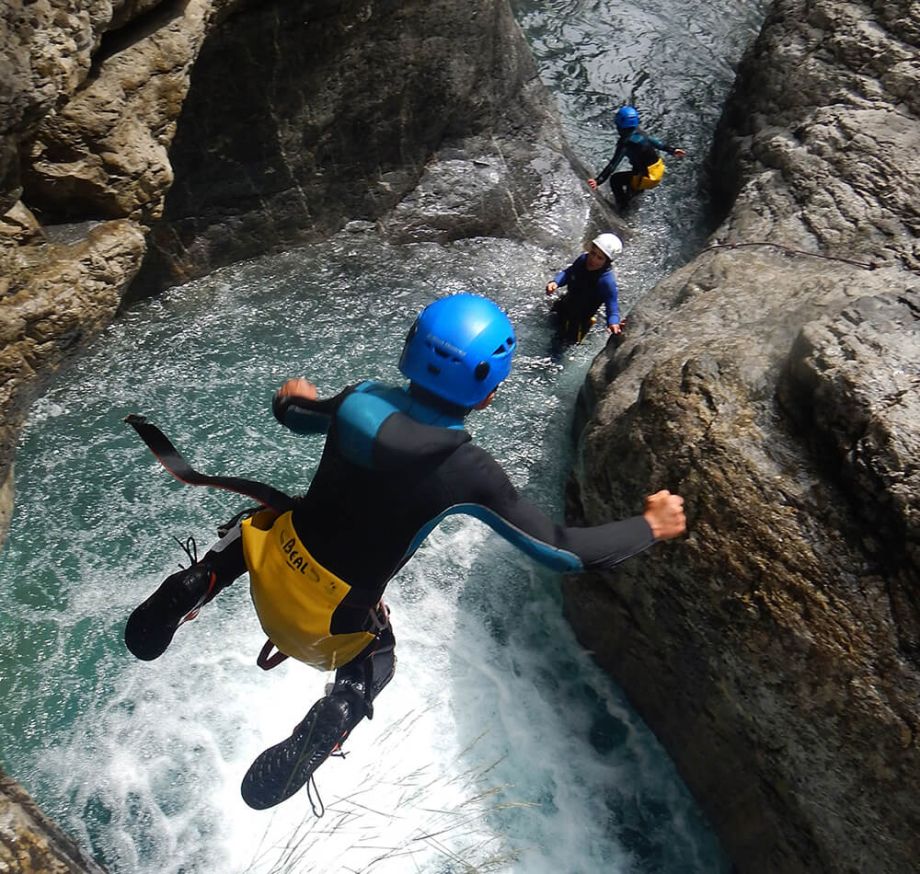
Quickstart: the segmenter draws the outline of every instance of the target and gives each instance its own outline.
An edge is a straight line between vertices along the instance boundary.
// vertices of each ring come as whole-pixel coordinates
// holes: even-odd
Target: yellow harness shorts
[[[374,635],[366,631],[333,635],[331,628],[332,615],[352,587],[320,565],[314,560],[295,532],[290,511],[279,515],[273,510],[263,510],[242,522],[243,553],[250,576],[250,592],[262,628],[279,651],[321,670],[336,670],[353,659],[374,640]]]
[[[631,188],[637,191],[650,189],[656,187],[661,181],[666,169],[663,160],[659,158],[660,159],[648,167],[645,175],[635,175],[631,177],[630,182]]]

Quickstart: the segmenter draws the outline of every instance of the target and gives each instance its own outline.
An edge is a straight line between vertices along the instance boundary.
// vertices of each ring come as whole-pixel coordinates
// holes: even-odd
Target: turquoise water
[[[75,362],[34,409],[18,449],[16,507],[0,573],[0,758],[48,811],[114,872],[368,871],[673,872],[729,870],[719,847],[659,745],[575,640],[562,618],[558,578],[527,561],[477,522],[454,517],[438,529],[389,589],[400,660],[396,677],[378,702],[377,717],[353,732],[348,758],[324,764],[317,778],[328,813],[316,821],[303,794],[268,813],[253,813],[239,799],[239,780],[255,754],[285,736],[322,691],[327,677],[290,662],[265,675],[254,664],[263,639],[241,579],[179,632],[170,651],[151,665],[133,661],[120,642],[125,617],[184,557],[172,538],[194,535],[203,549],[213,540],[214,527],[246,503],[225,493],[181,486],[164,472],[121,419],[139,411],[160,425],[199,470],[261,478],[293,493],[305,487],[320,456],[321,439],[296,437],[278,426],[269,413],[272,392],[286,377],[304,374],[326,395],[364,377],[399,380],[394,361],[415,312],[435,295],[464,289],[487,293],[508,310],[519,332],[520,355],[494,406],[470,418],[470,430],[505,466],[515,483],[558,517],[569,456],[568,422],[585,369],[604,341],[599,331],[559,362],[550,361],[543,285],[556,267],[539,249],[498,240],[390,247],[370,236],[343,234],[326,243],[230,268],[134,307]],[[517,8],[580,149],[604,151],[608,133],[574,78],[563,76],[543,42],[583,69],[601,93],[622,74],[592,4],[555,3],[543,13]],[[625,308],[684,256],[685,238],[705,232],[701,199],[681,200],[682,190],[699,190],[699,167],[689,163],[641,205],[621,268]],[[753,12],[723,10],[711,38],[714,51],[736,52]],[[675,69],[678,41],[646,40],[644,61],[662,76]],[[712,67],[703,100],[712,101],[729,82],[725,61]],[[717,110],[708,104],[684,132],[703,142]],[[608,10],[605,28],[621,20]],[[685,61],[687,76],[704,75]],[[698,44],[683,45],[698,60]]]

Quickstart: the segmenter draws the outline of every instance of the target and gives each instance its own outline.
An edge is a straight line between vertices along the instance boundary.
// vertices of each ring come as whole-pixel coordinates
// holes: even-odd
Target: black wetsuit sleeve
[[[283,425],[296,433],[307,434],[325,433],[328,429],[334,414],[344,399],[354,388],[349,387],[332,398],[311,400],[289,395],[283,396],[276,393],[273,399],[272,408],[275,418]]]
[[[472,444],[467,444],[458,451],[467,453],[470,470],[475,472],[469,481],[477,484],[478,493],[471,507],[464,507],[464,511],[486,523],[505,539],[542,564],[563,571],[609,569],[652,545],[655,541],[648,523],[642,515],[590,527],[562,526],[552,521],[543,511],[521,496],[498,464],[488,453]]]
[[[673,155],[678,148],[670,145],[657,138],[649,135],[647,138],[650,143],[657,149]]]
[[[602,184],[613,172],[626,154],[626,141],[622,139],[617,144],[614,154],[611,159],[601,172],[596,176],[596,181],[598,185]]]

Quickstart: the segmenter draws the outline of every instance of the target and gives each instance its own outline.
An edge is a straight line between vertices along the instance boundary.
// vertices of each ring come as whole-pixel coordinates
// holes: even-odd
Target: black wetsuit
[[[366,382],[327,401],[311,402],[289,397],[276,400],[273,411],[280,422],[292,430],[306,434],[328,426],[328,436],[321,462],[307,493],[293,513],[296,530],[314,558],[354,587],[335,616],[341,630],[351,630],[359,612],[344,609],[352,600],[360,612],[380,598],[389,580],[417,549],[426,535],[449,513],[466,513],[488,524],[503,537],[541,563],[561,571],[610,568],[653,544],[650,527],[642,516],[588,528],[558,526],[538,508],[521,497],[497,462],[462,429],[463,410],[451,410],[397,388]]]
[[[389,581],[418,548],[429,532],[448,514],[463,513],[479,519],[538,562],[562,572],[611,568],[654,543],[649,525],[642,515],[593,527],[567,527],[556,524],[543,511],[522,497],[499,465],[462,427],[466,410],[446,405],[431,396],[373,382],[365,382],[329,399],[311,401],[296,397],[275,397],[272,410],[280,423],[298,434],[327,434],[322,458],[306,494],[297,500],[292,519],[297,534],[315,560],[352,587],[333,614],[330,631],[342,634],[367,629],[369,612],[378,604]],[[238,527],[208,552],[204,560],[216,574],[215,593],[246,571]]]
[[[604,305],[607,325],[619,324],[618,287],[615,275],[609,260],[602,269],[592,270],[587,269],[587,253],[583,253],[567,268],[557,273],[553,280],[559,288],[567,287],[567,292],[554,302],[552,312],[555,317],[557,338],[563,343],[580,343],[592,327],[594,314]]]
[[[327,434],[322,458],[306,494],[296,500],[292,520],[297,534],[314,560],[352,587],[332,614],[330,630],[337,635],[368,629],[369,619],[393,576],[409,560],[428,534],[448,514],[463,513],[479,519],[538,562],[561,572],[611,568],[654,543],[650,527],[642,515],[593,527],[561,527],[519,493],[491,454],[474,444],[462,425],[467,410],[449,406],[427,394],[367,381],[324,401],[275,396],[273,411],[280,424],[299,434]],[[207,601],[246,570],[238,524],[202,560],[215,577]],[[145,633],[138,625],[137,637]]]
[[[272,409],[279,423],[300,434],[327,433],[323,455],[306,495],[297,500],[290,520],[312,560],[352,587],[331,614],[331,634],[366,632],[373,638],[360,653],[337,669],[333,689],[314,706],[288,739],[268,749],[255,760],[241,784],[248,805],[262,810],[290,797],[364,716],[372,716],[373,701],[395,672],[395,638],[381,599],[386,586],[442,518],[456,512],[477,517],[536,560],[559,571],[611,568],[654,543],[650,527],[642,516],[593,527],[577,528],[557,525],[539,509],[521,497],[497,462],[462,429],[466,410],[448,406],[429,395],[367,381],[325,401],[276,396]],[[195,566],[170,577],[130,618],[124,635],[129,649],[140,658],[154,659],[166,649],[182,616],[197,604],[205,603],[246,570],[241,524],[237,521]]]

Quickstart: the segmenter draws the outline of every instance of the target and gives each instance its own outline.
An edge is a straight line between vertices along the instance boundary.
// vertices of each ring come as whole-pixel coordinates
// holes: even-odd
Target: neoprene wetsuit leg
[[[635,174],[633,170],[614,173],[610,178],[610,187],[616,201],[618,207],[622,209],[628,206],[635,192],[633,190],[631,186],[631,179]]]
[[[373,718],[373,700],[392,678],[395,672],[395,638],[388,624],[361,655],[337,671],[334,685],[330,693],[315,703],[287,739],[267,749],[255,759],[242,780],[241,795],[248,806],[260,810],[272,807],[291,797],[307,783],[321,764],[345,741],[353,729],[363,717]]]

